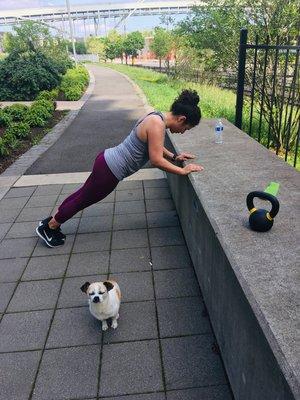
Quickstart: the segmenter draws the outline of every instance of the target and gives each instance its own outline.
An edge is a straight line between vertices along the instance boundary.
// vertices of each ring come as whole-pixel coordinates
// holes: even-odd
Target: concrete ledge
[[[177,152],[188,151],[198,155],[198,161],[206,170],[183,177],[167,174],[169,183],[185,237],[220,349],[235,398],[239,400],[283,400],[300,398],[299,377],[300,373],[297,340],[299,333],[297,327],[296,304],[299,258],[299,222],[295,221],[299,214],[299,197],[300,177],[299,173],[230,123],[225,121],[224,143],[220,146],[214,143],[213,130],[214,120],[203,120],[200,125],[184,135],[169,135],[166,145]],[[270,181],[280,182],[279,198],[281,207],[272,230],[266,233],[253,232],[248,227],[248,211],[246,205],[246,195],[253,190],[264,190]],[[259,208],[262,203],[255,202]]]
[[[79,172],[75,173],[46,174],[34,175],[24,175],[17,179],[11,179],[11,176],[8,180],[0,177],[0,190],[1,188],[1,181],[5,186],[21,187],[41,185],[62,184],[69,184],[84,183],[90,174],[90,172]],[[162,171],[156,168],[150,168],[148,169],[142,169],[130,176],[124,179],[124,181],[141,180],[163,179],[166,178],[166,174]]]

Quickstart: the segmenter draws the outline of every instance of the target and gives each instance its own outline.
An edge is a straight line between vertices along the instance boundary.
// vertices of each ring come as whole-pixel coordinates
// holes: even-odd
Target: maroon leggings
[[[78,212],[91,205],[100,201],[113,191],[119,182],[107,165],[104,156],[104,152],[101,152],[96,158],[92,172],[82,187],[65,199],[58,209],[58,211],[54,217],[57,222],[61,224],[68,220]]]

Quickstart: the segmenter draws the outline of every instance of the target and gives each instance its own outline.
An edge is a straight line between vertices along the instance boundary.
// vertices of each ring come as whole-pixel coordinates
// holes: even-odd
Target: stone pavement
[[[165,179],[123,181],[116,190],[101,203],[91,206],[63,225],[67,238],[66,245],[57,249],[48,249],[35,234],[35,227],[39,219],[49,214],[78,184],[55,184],[11,188],[0,202],[0,314],[0,400],[55,399],[176,400],[228,400],[232,397],[220,356],[212,350],[215,340],[174,207]],[[118,329],[101,333],[101,323],[93,318],[88,310],[86,297],[79,288],[86,281],[102,280],[113,277],[120,285],[123,295]]]

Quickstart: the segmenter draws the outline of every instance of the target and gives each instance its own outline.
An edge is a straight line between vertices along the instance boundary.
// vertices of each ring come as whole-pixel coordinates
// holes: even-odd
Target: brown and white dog
[[[121,292],[119,286],[116,282],[111,280],[106,280],[108,281],[91,283],[87,282],[83,284],[81,287],[82,292],[86,293],[88,297],[89,307],[90,312],[94,317],[102,322],[102,330],[104,331],[108,330],[107,319],[112,318],[112,328],[116,329],[118,325],[117,320],[119,317],[119,311],[121,299]]]

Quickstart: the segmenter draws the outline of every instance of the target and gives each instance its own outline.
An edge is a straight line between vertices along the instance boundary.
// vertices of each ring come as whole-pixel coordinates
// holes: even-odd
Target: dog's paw
[[[104,322],[103,320],[102,325],[102,331],[106,331],[108,328],[108,326],[105,320]]]
[[[112,323],[112,325],[111,325],[113,329],[116,329],[118,325],[117,320],[113,320]]]

